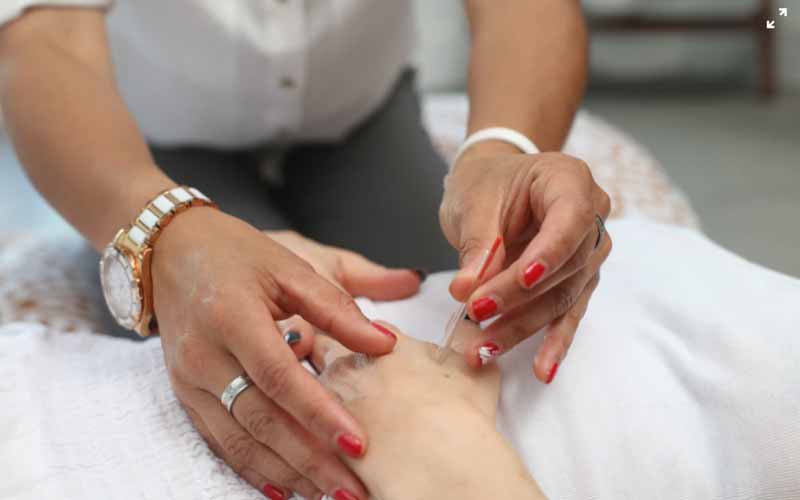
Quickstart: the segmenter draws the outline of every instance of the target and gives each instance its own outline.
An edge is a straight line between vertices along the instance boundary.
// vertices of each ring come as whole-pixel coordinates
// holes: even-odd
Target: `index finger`
[[[283,340],[275,324],[271,319],[265,306],[256,300],[241,309],[244,313],[236,319],[235,331],[228,335],[230,350],[242,365],[247,374],[264,394],[291,415],[305,428],[323,442],[355,459],[362,456],[366,448],[367,436],[358,423],[309,372],[296,361],[294,353]]]
[[[470,303],[476,299],[490,296],[497,297],[498,301],[511,300],[523,290],[530,289],[544,278],[550,276],[564,266],[576,252],[595,224],[591,187],[580,182],[575,182],[573,177],[564,176],[561,184],[551,183],[550,188],[556,190],[553,201],[546,207],[543,220],[538,232],[515,262],[474,291],[470,298]]]
[[[281,284],[281,293],[277,300],[282,309],[298,314],[306,320],[344,345],[354,351],[372,355],[386,354],[392,350],[397,338],[389,331],[369,321],[360,310],[353,297],[317,274],[310,267],[292,271],[293,275],[286,277]]]

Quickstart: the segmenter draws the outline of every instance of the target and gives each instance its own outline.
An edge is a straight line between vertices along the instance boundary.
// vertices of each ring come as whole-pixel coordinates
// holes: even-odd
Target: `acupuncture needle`
[[[445,327],[445,332],[437,352],[436,357],[437,362],[441,364],[444,360],[451,347],[455,336],[455,332],[458,325],[466,316],[467,306],[466,302],[459,305],[456,310],[450,317]],[[502,241],[502,237],[498,236],[494,242],[490,250],[484,251],[481,258],[480,270],[470,290],[470,295],[477,286],[481,284],[482,280],[498,249]]]

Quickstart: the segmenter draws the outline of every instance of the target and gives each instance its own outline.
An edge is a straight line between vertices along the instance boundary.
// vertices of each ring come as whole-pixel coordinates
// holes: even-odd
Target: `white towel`
[[[520,452],[545,492],[553,499],[800,499],[800,282],[747,262],[714,245],[698,232],[637,220],[610,222],[616,248],[604,268],[603,278],[570,352],[550,387],[539,384],[529,374],[537,337],[500,359],[505,376],[502,390],[500,428]],[[69,335],[25,322],[0,328],[0,499],[262,499],[208,451],[170,391],[158,341],[139,343],[83,333]],[[431,276],[415,298],[396,303],[361,303],[367,315],[391,321],[416,337],[437,341],[453,303],[446,296],[449,273]]]

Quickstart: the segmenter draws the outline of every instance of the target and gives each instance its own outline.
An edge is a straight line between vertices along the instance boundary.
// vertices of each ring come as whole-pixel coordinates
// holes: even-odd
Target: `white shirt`
[[[236,147],[272,140],[333,140],[340,138],[376,109],[387,95],[403,68],[410,63],[414,40],[413,14],[410,0],[375,1],[360,0],[117,0],[108,17],[110,41],[121,93],[148,139],[161,144],[209,144],[224,147]],[[109,7],[113,0],[1,0],[0,5],[0,25],[22,14],[24,9],[39,4],[96,7]]]

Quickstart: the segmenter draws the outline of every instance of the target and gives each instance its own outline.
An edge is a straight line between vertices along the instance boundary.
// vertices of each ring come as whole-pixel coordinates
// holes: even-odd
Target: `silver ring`
[[[228,412],[232,414],[232,408],[235,401],[239,395],[252,385],[251,379],[245,374],[235,377],[227,386],[220,397],[221,404],[226,408]]]
[[[598,236],[595,244],[594,249],[597,249],[602,241],[603,237],[606,232],[606,230],[603,219],[599,214],[595,214],[595,220],[598,230]]]

